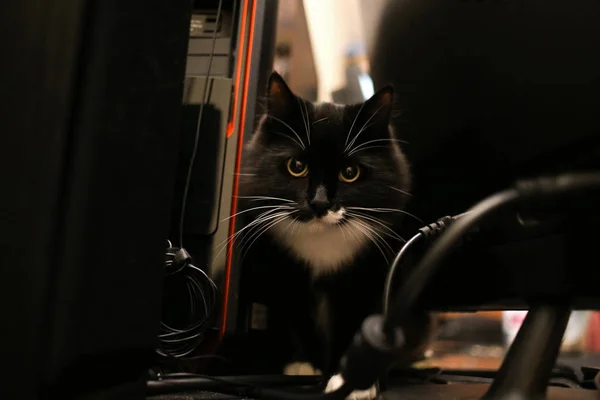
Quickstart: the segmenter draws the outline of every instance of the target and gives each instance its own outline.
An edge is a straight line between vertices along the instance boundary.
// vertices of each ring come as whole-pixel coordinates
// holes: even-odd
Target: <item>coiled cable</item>
[[[211,327],[217,304],[218,292],[216,284],[203,270],[192,264],[192,258],[185,249],[173,247],[170,241],[166,252],[165,271],[164,297],[179,300],[175,302],[166,301],[170,306],[164,308],[162,320],[160,326],[158,354],[165,357],[183,358],[191,354],[202,342],[207,331]],[[173,303],[182,305],[182,307],[173,307]]]

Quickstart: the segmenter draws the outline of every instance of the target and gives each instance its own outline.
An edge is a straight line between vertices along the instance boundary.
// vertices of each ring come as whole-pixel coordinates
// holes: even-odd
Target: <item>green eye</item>
[[[348,183],[352,183],[356,181],[359,177],[360,175],[360,168],[357,166],[352,166],[348,165],[341,169],[339,175],[339,179],[343,182]]]
[[[305,163],[295,158],[289,158],[286,164],[288,172],[292,176],[297,178],[304,177],[308,174],[308,165]]]

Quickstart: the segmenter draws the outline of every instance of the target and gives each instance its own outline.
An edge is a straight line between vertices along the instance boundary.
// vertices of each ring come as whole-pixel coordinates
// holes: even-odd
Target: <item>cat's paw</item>
[[[317,369],[311,364],[307,362],[294,362],[287,364],[284,368],[283,374],[286,375],[302,376],[321,375],[321,371]]]
[[[377,396],[377,388],[374,384],[372,387],[366,390],[360,390],[354,391],[347,396],[345,400],[374,400]],[[344,380],[340,374],[331,377],[325,389],[325,393],[329,393],[334,391],[338,389],[344,384]]]

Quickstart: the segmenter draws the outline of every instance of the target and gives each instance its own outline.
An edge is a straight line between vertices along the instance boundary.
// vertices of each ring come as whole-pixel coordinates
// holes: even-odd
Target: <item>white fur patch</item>
[[[283,221],[273,226],[272,231],[284,245],[288,247],[297,258],[306,262],[311,269],[314,276],[335,272],[346,263],[351,261],[357,254],[369,241],[368,237],[364,232],[364,226],[351,220],[344,224],[339,224],[346,211],[342,208],[336,212],[331,212],[319,219],[314,219],[308,222],[301,222]]]
[[[294,362],[287,364],[284,368],[283,374],[285,375],[300,376],[304,376],[321,375],[321,371],[314,368],[312,364],[305,362]]]
[[[360,390],[354,391],[347,396],[345,400],[374,400],[377,396],[377,388],[374,384],[372,387],[367,390]],[[342,376],[338,374],[331,377],[325,389],[325,393],[329,393],[337,390],[344,384],[344,380]]]

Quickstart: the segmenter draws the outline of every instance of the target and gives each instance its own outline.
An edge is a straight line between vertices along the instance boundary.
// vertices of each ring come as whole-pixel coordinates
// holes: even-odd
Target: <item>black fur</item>
[[[313,104],[295,96],[279,75],[273,73],[269,81],[266,113],[261,120],[245,154],[240,193],[241,208],[287,204],[283,201],[251,198],[258,195],[295,201],[292,217],[304,222],[314,218],[316,212],[311,203],[324,193],[318,193],[318,186],[326,187],[328,208],[335,210],[341,207],[355,207],[402,210],[409,199],[410,182],[408,165],[389,126],[392,107],[393,91],[391,87],[383,88],[364,104],[342,106],[330,104]],[[283,361],[308,361],[328,376],[336,372],[340,359],[363,319],[380,308],[384,279],[393,254],[382,242],[378,246],[371,242],[346,265],[331,273],[315,276],[310,268],[278,241],[271,229],[264,230],[249,228],[245,239],[241,238],[244,258],[243,269],[260,275],[262,284],[257,290],[268,307],[270,320],[283,329],[288,329],[294,341],[295,354],[282,355]],[[379,212],[361,211],[364,215],[376,218],[396,232],[404,216],[402,212]],[[306,177],[294,178],[288,173],[286,162],[292,156],[307,163],[310,171]],[[356,182],[346,183],[339,180],[339,171],[348,164],[360,166],[361,174]],[[373,222],[372,227],[395,253],[403,243],[391,237],[386,229]],[[350,157],[345,148],[366,125],[350,149],[374,140]],[[246,214],[248,224],[268,209],[262,208]],[[316,324],[322,311],[325,315],[326,324]],[[347,215],[341,223],[348,223],[353,217]]]

